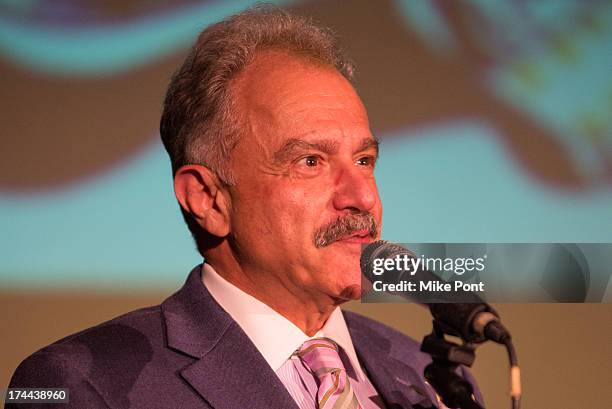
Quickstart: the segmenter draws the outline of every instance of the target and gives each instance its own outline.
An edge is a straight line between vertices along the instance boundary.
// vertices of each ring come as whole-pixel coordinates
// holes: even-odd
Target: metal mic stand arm
[[[424,371],[424,376],[440,397],[443,403],[450,408],[465,409],[485,409],[475,400],[471,383],[459,376],[456,371],[460,364],[470,367],[475,359],[474,346],[470,344],[459,345],[445,340],[443,331],[434,319],[432,333],[426,336],[421,345],[421,351],[428,353],[432,356],[432,363],[427,366]]]

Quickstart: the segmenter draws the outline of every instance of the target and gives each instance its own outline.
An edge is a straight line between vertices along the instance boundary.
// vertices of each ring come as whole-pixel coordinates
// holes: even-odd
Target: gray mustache
[[[371,213],[363,212],[348,215],[340,217],[327,225],[320,228],[315,234],[314,241],[315,247],[319,248],[327,246],[341,239],[361,230],[367,229],[370,237],[372,238],[376,238],[378,230],[377,224],[374,217]]]

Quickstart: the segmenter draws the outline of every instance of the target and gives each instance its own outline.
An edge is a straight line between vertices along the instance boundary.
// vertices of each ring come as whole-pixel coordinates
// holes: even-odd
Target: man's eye
[[[365,156],[360,158],[355,162],[359,165],[362,166],[373,166],[375,162],[375,159],[371,156]]]
[[[319,158],[316,156],[307,156],[301,160],[302,163],[308,167],[316,167],[319,163]]]

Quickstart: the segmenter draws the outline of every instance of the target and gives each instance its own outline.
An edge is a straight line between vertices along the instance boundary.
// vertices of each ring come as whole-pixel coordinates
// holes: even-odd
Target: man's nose
[[[378,195],[374,175],[366,173],[356,165],[352,164],[352,166],[348,166],[338,170],[335,182],[336,189],[333,202],[334,207],[339,210],[343,210],[348,209],[362,211],[371,211],[375,206],[378,200]]]

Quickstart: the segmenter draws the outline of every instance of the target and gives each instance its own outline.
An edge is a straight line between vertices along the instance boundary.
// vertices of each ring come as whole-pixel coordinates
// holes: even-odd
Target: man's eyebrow
[[[362,152],[372,148],[376,151],[376,155],[378,156],[379,150],[379,141],[377,138],[373,137],[374,138],[367,138],[363,140],[361,144],[355,151],[356,152]]]
[[[296,152],[315,150],[328,154],[333,154],[337,152],[339,147],[339,143],[335,141],[325,140],[317,140],[309,142],[298,138],[289,138],[273,155],[275,163],[286,163],[292,159]],[[379,141],[375,138],[365,138],[355,151],[355,153],[362,152],[374,148],[378,157]]]
[[[291,160],[293,155],[297,152],[311,150],[317,150],[329,154],[335,154],[338,150],[339,145],[336,141],[322,140],[317,140],[309,142],[301,139],[293,138],[289,138],[273,155],[275,163],[283,163]]]

